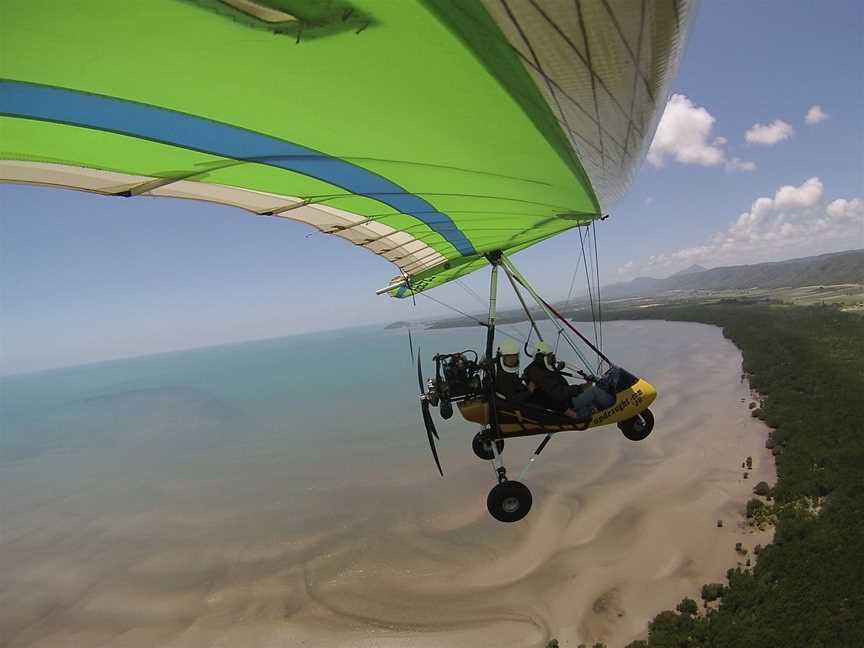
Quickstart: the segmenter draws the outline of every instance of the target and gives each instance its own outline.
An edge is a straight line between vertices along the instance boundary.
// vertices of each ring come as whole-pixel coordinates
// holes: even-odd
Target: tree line
[[[864,646],[864,318],[829,307],[686,303],[613,313],[616,319],[660,319],[716,324],[743,353],[744,367],[753,388],[761,394],[761,406],[752,412],[774,429],[766,445],[774,450],[778,479],[774,487],[759,484],[759,494],[771,496],[771,502],[749,503],[747,512],[751,517],[769,518],[776,524],[774,541],[760,550],[755,566],[728,570],[726,582],[706,584],[702,590],[703,606],[686,597],[674,610],[661,611],[650,623],[648,639],[633,642],[626,648],[758,648],[781,647],[836,648]],[[718,599],[718,607],[706,604]]]

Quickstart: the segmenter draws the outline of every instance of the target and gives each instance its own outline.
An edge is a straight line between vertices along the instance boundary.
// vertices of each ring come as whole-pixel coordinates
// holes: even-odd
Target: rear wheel
[[[530,491],[522,482],[508,480],[497,484],[490,492],[487,498],[487,507],[491,515],[499,521],[507,523],[515,522],[525,517],[531,509],[533,499]]]
[[[646,409],[638,415],[634,417],[618,423],[618,427],[626,438],[632,441],[641,441],[648,437],[652,431],[654,426],[654,418],[652,412],[648,409]]]
[[[479,431],[474,437],[472,441],[472,448],[476,456],[484,460],[490,460],[494,458],[490,440]],[[499,439],[495,441],[499,456],[504,448],[504,443],[503,439]]]

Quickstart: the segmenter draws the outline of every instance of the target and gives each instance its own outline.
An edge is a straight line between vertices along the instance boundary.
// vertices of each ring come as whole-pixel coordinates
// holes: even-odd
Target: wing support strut
[[[542,335],[532,315],[529,310],[512,274],[508,270],[505,265],[505,273],[533,329],[539,341],[543,340]],[[531,356],[527,346],[528,340],[527,338],[523,346],[525,352],[530,358]]]
[[[489,414],[493,451],[497,453],[495,440],[500,438],[500,428],[499,430],[495,385],[497,363],[494,346],[495,325],[497,306],[497,294],[498,272],[503,256],[501,252],[487,254],[487,258],[492,267],[490,279],[489,308],[487,324],[486,351],[486,372]]]

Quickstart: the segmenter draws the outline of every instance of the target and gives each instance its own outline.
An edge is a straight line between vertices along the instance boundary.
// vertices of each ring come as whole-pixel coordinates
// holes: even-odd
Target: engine
[[[439,406],[441,416],[448,420],[453,414],[452,402],[457,402],[478,394],[482,391],[481,368],[477,353],[471,349],[450,354],[438,354],[433,357],[436,364],[435,378],[428,380],[427,398],[432,406]]]

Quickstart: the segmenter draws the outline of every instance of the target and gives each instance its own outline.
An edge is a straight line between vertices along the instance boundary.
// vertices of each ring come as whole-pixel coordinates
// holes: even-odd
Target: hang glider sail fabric
[[[0,6],[0,181],[73,188],[123,198],[162,196],[202,200],[236,206],[260,215],[297,220],[383,256],[399,268],[398,297],[434,287],[484,266],[486,252],[514,252],[596,218],[621,194],[641,162],[666,99],[692,14],[689,0],[153,0],[119,3],[113,0],[6,0]]]

